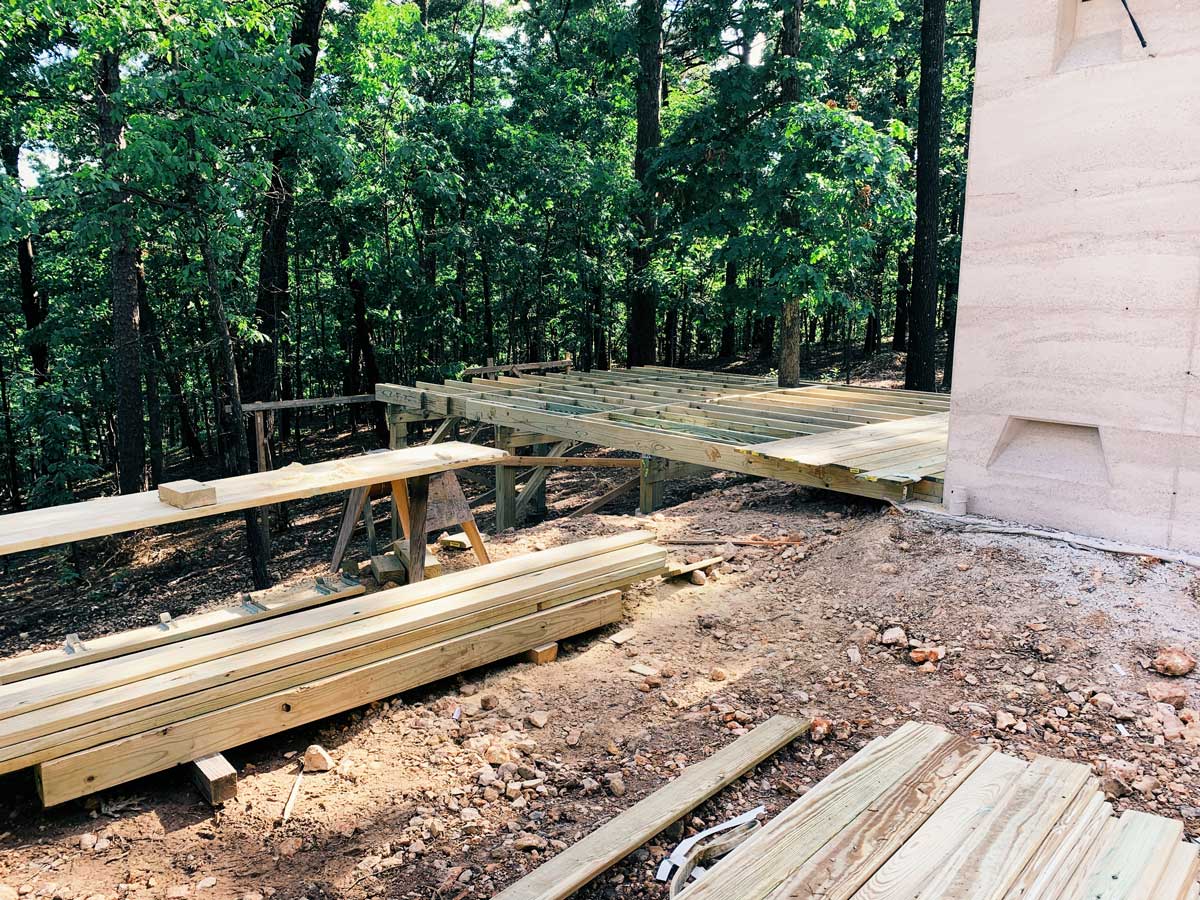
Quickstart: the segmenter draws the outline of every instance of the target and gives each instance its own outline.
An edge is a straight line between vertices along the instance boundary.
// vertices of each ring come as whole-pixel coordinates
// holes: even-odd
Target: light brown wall
[[[1200,553],[1200,17],[1197,0],[1129,0],[1150,43],[1142,50],[1119,0],[983,0],[968,181],[947,479],[948,498],[967,497],[969,512]]]

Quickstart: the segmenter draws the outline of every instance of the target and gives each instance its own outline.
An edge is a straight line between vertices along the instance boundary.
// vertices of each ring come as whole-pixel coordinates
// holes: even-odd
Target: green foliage
[[[426,8],[395,0],[340,0],[325,11],[315,87],[307,100],[297,90],[302,54],[289,43],[297,7],[258,0],[3,0],[0,30],[0,145],[19,148],[24,182],[8,163],[0,170],[0,245],[32,235],[36,289],[47,306],[43,323],[29,324],[14,252],[0,253],[0,343],[5,353],[5,409],[14,437],[0,433],[3,455],[14,460],[23,501],[58,502],[113,466],[109,246],[113,229],[124,229],[139,247],[146,302],[156,324],[140,348],[166,419],[165,444],[178,447],[187,417],[208,454],[226,447],[214,382],[221,376],[201,248],[213,253],[240,365],[267,336],[254,313],[264,209],[279,148],[297,151],[289,247],[290,292],[278,299],[278,384],[284,395],[315,396],[368,389],[361,323],[382,378],[403,381],[454,375],[487,359],[620,356],[639,191],[633,177],[636,22],[630,6],[617,0],[430,0]],[[674,0],[664,8],[664,143],[652,158],[659,226],[647,279],[660,299],[661,348],[670,361],[716,355],[721,328],[736,318],[740,351],[786,300],[799,298],[813,315],[883,316],[895,293],[887,274],[910,239],[919,6],[916,0],[808,0],[798,57],[779,54],[781,6],[761,0]],[[969,2],[952,3],[944,133],[947,278],[954,276],[972,71]],[[120,148],[104,147],[98,130],[97,64],[108,53],[120,58],[121,86],[110,99],[125,125]],[[42,343],[49,348],[50,373],[39,377],[29,360]],[[784,102],[780,85],[796,84],[798,100]]]

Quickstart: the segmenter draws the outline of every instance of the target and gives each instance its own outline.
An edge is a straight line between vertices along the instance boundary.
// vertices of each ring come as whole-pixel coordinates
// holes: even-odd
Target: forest
[[[717,365],[745,358],[794,385],[818,355],[839,365],[880,352],[906,351],[908,387],[948,390],[953,372],[937,362],[953,335],[978,0],[230,0],[8,0],[0,30],[0,384],[3,506],[16,510],[70,500],[86,485],[124,494],[154,486],[172,461],[216,461],[226,474],[252,469],[242,402],[370,392],[376,382],[456,377],[465,366],[569,357],[582,369],[638,364]]]

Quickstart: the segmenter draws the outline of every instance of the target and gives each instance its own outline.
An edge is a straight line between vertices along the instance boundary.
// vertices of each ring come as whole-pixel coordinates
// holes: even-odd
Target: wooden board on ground
[[[1184,842],[1181,823],[1131,810],[1115,820],[1087,766],[1038,756],[1028,763],[932,726],[908,723],[889,736],[875,739],[678,895],[679,900],[787,900],[814,897],[830,900],[1103,900],[1180,900],[1194,882],[1200,863],[1195,846]]]
[[[587,632],[619,620],[624,614],[619,590],[565,604],[465,635],[210,713],[43,763],[38,768],[38,784],[44,805],[50,806],[282,731],[517,654],[533,646]]]
[[[214,753],[193,761],[191,767],[193,781],[206,801],[213,806],[218,806],[237,796],[237,772],[222,754]]]
[[[777,715],[706,759],[690,766],[674,780],[630,808],[496,896],[493,900],[563,900],[703,802],[807,731],[810,723],[787,716]]]
[[[472,465],[491,464],[507,455],[499,450],[460,443],[446,443],[370,454],[309,465],[296,464],[280,469],[222,479],[208,483],[217,490],[216,504],[182,510],[161,501],[155,491],[108,497],[0,516],[0,555],[8,554],[226,513],[406,478],[412,478]]]
[[[361,584],[340,576],[309,578],[296,585],[281,586],[248,594],[236,605],[209,612],[169,619],[156,625],[82,641],[68,649],[64,647],[0,661],[0,685],[112,658],[248,624],[265,619],[361,595],[366,591]]]

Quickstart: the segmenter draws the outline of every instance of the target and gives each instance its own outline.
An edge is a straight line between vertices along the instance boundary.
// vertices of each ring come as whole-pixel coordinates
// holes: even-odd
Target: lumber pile
[[[26,677],[14,670],[0,687],[0,773],[37,765],[42,800],[47,807],[205,756],[620,620],[622,614],[620,589],[665,570],[666,555],[647,532],[633,532],[578,543],[492,563],[438,578],[280,615],[265,621],[228,622],[231,627],[102,659],[84,655],[74,664]]]
[[[1131,810],[1115,818],[1088,766],[1039,756],[1027,763],[949,733],[937,726],[908,723],[887,737],[876,739],[753,835],[678,896],[682,900],[755,900],[820,897],[824,900],[915,898],[938,900],[1180,900],[1194,897],[1200,861],[1195,844],[1185,843],[1180,822]]]

